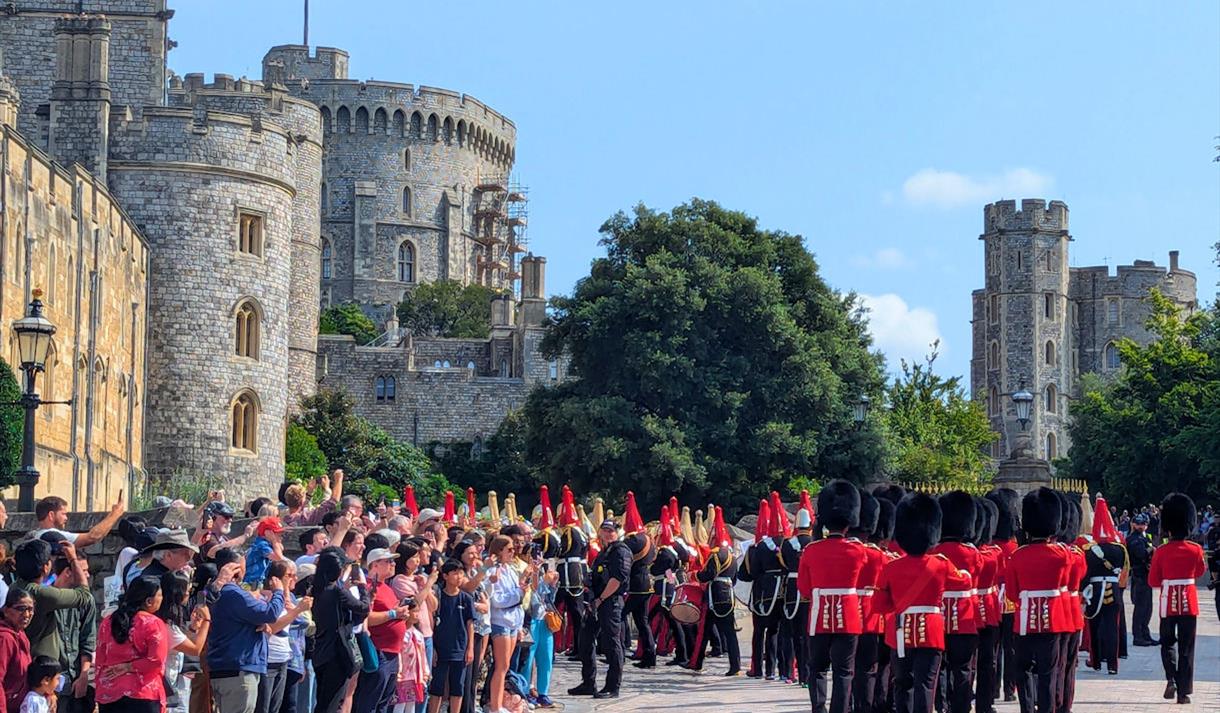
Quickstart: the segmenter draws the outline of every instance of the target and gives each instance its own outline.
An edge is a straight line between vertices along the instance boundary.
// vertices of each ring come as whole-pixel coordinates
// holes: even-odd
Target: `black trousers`
[[[771,677],[775,674],[778,646],[778,635],[780,615],[778,611],[778,603],[775,609],[768,615],[752,614],[753,629],[751,643],[751,659],[750,672],[756,676],[766,675]]]
[[[1039,633],[1015,637],[1016,661],[1016,670],[1020,678],[1017,689],[1022,711],[1034,711],[1038,713],[1054,713],[1055,691],[1058,685],[1059,634]]]
[[[779,624],[779,664],[782,675],[791,676],[795,666],[796,678],[802,685],[808,682],[808,637],[803,628],[808,617],[808,602],[798,604],[793,617],[781,616]]]
[[[811,637],[809,644],[811,678],[809,688],[813,713],[848,713],[850,703],[856,651],[859,634],[817,634]],[[827,675],[829,671],[834,680],[827,696]]]
[[[556,607],[564,613],[566,629],[571,631],[570,642],[562,640],[560,636],[556,636],[555,647],[556,654],[565,651],[578,656],[577,640],[586,605],[580,594],[573,594],[561,588],[556,594]]]
[[[741,664],[740,648],[735,629],[734,618],[731,610],[727,616],[721,617],[713,613],[709,607],[704,616],[702,638],[693,648],[690,667],[696,670],[701,669],[709,642],[714,650],[717,644],[713,640],[719,642],[722,652],[727,654],[729,658],[729,672],[740,672]]]
[[[333,660],[324,665],[315,665],[315,678],[316,692],[314,713],[329,713],[340,709],[346,690],[347,683],[350,677],[337,662]]]
[[[971,707],[974,659],[978,646],[978,634],[945,634],[946,646],[938,679],[939,685],[936,692],[937,710],[946,710],[952,713],[969,713]]]
[[[997,683],[997,655],[999,651],[1000,639],[1000,627],[984,627],[979,629],[978,640],[978,652],[976,662],[975,706],[977,713],[992,713],[996,697]]]
[[[1000,629],[1000,653],[997,659],[997,666],[999,670],[997,676],[997,691],[996,698],[1000,698],[1001,693],[1006,698],[1013,696],[1025,677],[1025,672],[1017,670],[1016,657],[1016,647],[1015,614],[1002,614]]]
[[[931,713],[934,709],[935,690],[943,652],[937,649],[925,648],[915,648],[905,650],[905,656],[899,657],[894,650],[891,660],[894,675],[893,686],[894,705],[896,713]]]
[[[871,713],[874,709],[874,695],[876,688],[876,681],[878,670],[878,654],[879,646],[882,635],[874,633],[859,634],[855,655],[854,670],[852,685],[852,710],[858,713]]]
[[[1127,647],[1128,631],[1127,615],[1125,607],[1126,588],[1120,587],[1115,587],[1115,601],[1118,607],[1119,628],[1118,649],[1118,654],[1120,658],[1128,658],[1128,653]]]
[[[1070,713],[1074,699],[1076,680],[1076,671],[1078,663],[1078,655],[1082,634],[1080,631],[1061,634],[1061,645],[1059,659],[1060,683],[1057,700],[1056,709],[1057,713]]]
[[[660,621],[665,621],[670,636],[674,642],[673,660],[685,663],[688,659],[687,643],[684,627],[672,617],[671,610],[662,606],[659,596],[656,603],[649,611],[648,620],[650,624],[659,626]]]
[[[648,603],[653,594],[649,593],[632,593],[627,595],[624,615],[629,615],[642,645],[640,661],[649,664],[655,664],[656,658],[656,642],[648,620]]]
[[[1132,624],[1131,629],[1133,642],[1146,644],[1152,640],[1150,625],[1152,615],[1153,597],[1153,592],[1145,577],[1133,575],[1131,579],[1131,593],[1133,605]]]
[[[1196,636],[1197,616],[1162,616],[1160,623],[1161,657],[1167,681],[1174,683],[1179,696],[1190,695],[1193,691],[1194,654]]]
[[[1120,630],[1120,601],[1117,596],[1111,604],[1103,604],[1099,613],[1093,618],[1087,621],[1090,631],[1090,638],[1093,655],[1089,660],[1094,669],[1099,669],[1104,662],[1109,671],[1117,671],[1120,652],[1119,644]]]
[[[624,661],[624,651],[622,638],[623,618],[623,600],[616,596],[605,601],[593,612],[589,612],[584,619],[578,637],[578,648],[581,660],[582,685],[596,686],[596,669],[595,662],[598,651],[604,654],[608,661],[608,668],[605,679],[604,690],[617,691],[621,684]]]
[[[877,671],[875,678],[873,696],[873,708],[876,713],[892,713],[894,709],[894,693],[893,682],[894,676],[893,661],[897,653],[885,643],[884,637],[880,637],[878,642]]]

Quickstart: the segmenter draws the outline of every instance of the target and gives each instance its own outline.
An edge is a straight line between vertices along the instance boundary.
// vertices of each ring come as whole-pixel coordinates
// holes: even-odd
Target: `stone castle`
[[[1144,323],[1151,312],[1145,298],[1155,287],[1187,312],[1197,310],[1196,275],[1179,267],[1178,251],[1170,251],[1168,269],[1145,259],[1118,267],[1115,275],[1105,266],[1069,268],[1069,223],[1066,203],[1025,198],[1018,209],[1015,200],[999,201],[984,208],[984,226],[985,288],[973,291],[971,385],[973,396],[985,400],[993,429],[1001,436],[992,446],[992,456],[998,459],[1013,456],[1022,430],[1010,395],[1024,388],[1035,396],[1027,431],[1032,457],[1050,460],[1066,455],[1070,444],[1067,430],[1069,401],[1079,395],[1079,377],[1085,373],[1110,374],[1120,367],[1116,342],[1126,337],[1145,344],[1152,340]]]
[[[72,406],[42,407],[36,467],[44,474],[36,495],[62,494],[74,508],[95,508],[143,478],[195,472],[222,475],[237,495],[270,493],[282,479],[284,430],[300,399],[316,390],[319,378],[352,391],[362,412],[402,436],[407,419],[434,440],[474,438],[492,428],[533,382],[561,378],[561,365],[543,362],[536,348],[545,311],[542,258],[519,259],[524,250],[525,194],[508,181],[515,156],[513,124],[475,99],[452,91],[346,78],[348,55],[341,50],[290,45],[271,48],[263,62],[263,80],[190,74],[181,79],[167,71],[169,9],[165,0],[13,0],[0,11],[0,117],[4,133],[0,198],[0,338],[13,342],[9,327],[38,287],[46,292],[47,315],[58,327],[54,360],[38,383],[44,399],[72,399]],[[392,309],[416,283],[445,279],[501,288],[489,340],[425,340],[398,333]],[[336,339],[317,340],[319,307],[353,301],[388,329],[381,346],[367,349]],[[452,405],[466,399],[478,417],[454,418]],[[518,302],[512,295],[523,270],[530,271]],[[448,384],[444,398],[435,398],[433,378]]]

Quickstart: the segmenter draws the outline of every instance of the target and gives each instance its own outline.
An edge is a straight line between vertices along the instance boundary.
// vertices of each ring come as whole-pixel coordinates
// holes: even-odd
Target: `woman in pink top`
[[[433,615],[437,602],[434,590],[436,572],[430,578],[418,573],[421,562],[421,549],[413,542],[404,542],[397,547],[396,575],[388,582],[400,601],[408,597],[414,598],[419,608],[418,617],[415,628],[424,639],[426,658],[431,663],[433,652]],[[424,703],[422,698],[416,704],[416,710],[421,712]]]
[[[166,698],[163,680],[169,650],[169,632],[166,623],[155,615],[163,601],[160,582],[156,577],[139,577],[130,584],[116,611],[102,621],[98,634],[95,658],[96,696],[100,713],[164,713]]]

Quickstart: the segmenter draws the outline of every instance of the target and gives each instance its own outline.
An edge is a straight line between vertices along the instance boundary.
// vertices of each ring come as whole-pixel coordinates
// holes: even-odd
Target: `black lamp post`
[[[35,412],[43,402],[35,390],[36,375],[43,370],[56,327],[42,315],[41,290],[33,290],[33,300],[29,305],[28,315],[13,322],[12,329],[17,338],[20,366],[25,376],[21,400],[16,403],[25,409],[21,468],[15,476],[19,487],[18,511],[31,512],[34,508],[34,491],[41,474],[34,468],[35,442]]]
[[[1025,431],[1030,421],[1031,408],[1034,400],[1033,394],[1026,389],[1024,383],[1022,383],[1020,389],[1011,396],[1016,412],[1017,419],[1020,424],[1023,432]]]
[[[862,425],[867,418],[871,408],[871,401],[867,394],[862,393],[852,405],[854,421],[858,427]]]

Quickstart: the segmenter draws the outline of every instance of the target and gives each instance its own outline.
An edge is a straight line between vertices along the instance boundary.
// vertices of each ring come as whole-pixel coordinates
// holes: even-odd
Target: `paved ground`
[[[579,665],[560,657],[552,686],[553,698],[570,713],[625,713],[639,711],[678,711],[698,709],[720,713],[796,713],[810,710],[807,689],[741,677],[728,679],[721,676],[728,666],[725,659],[709,659],[702,676],[674,668],[663,668],[641,671],[628,666],[621,697],[615,700],[595,703],[591,698],[569,698],[565,690],[579,682]],[[1078,669],[1077,693],[1073,713],[1120,713],[1151,711],[1166,713],[1220,713],[1220,625],[1217,621],[1212,592],[1200,589],[1200,601],[1204,603],[1198,629],[1194,693],[1191,706],[1179,706],[1162,698],[1164,679],[1159,657],[1159,647],[1130,647],[1130,657],[1120,662],[1120,676],[1114,677],[1095,673],[1082,665]],[[1018,713],[1016,703],[998,703],[998,713]],[[743,651],[748,651],[748,631],[742,631]],[[742,667],[749,665],[747,653]],[[1155,634],[1157,623],[1154,615],[1153,630]]]

